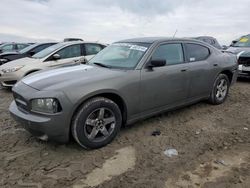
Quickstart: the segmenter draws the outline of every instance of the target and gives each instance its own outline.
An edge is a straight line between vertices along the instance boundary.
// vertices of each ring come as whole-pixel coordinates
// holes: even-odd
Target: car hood
[[[75,85],[79,85],[90,84],[94,82],[99,82],[103,80],[116,77],[120,75],[125,74],[125,71],[120,71],[112,69],[105,68],[89,65],[75,65],[77,66],[59,68],[45,71],[40,71],[36,73],[30,75],[21,80],[24,84],[28,85],[33,88],[40,90],[64,90],[65,87],[73,86]]]
[[[0,65],[0,70],[6,68],[12,68],[18,66],[28,65],[33,64],[39,63],[42,61],[39,59],[32,58],[26,57],[24,58],[18,59],[7,63],[1,66]]]
[[[246,57],[244,56],[250,57],[250,48],[238,47],[231,47],[226,50],[227,51],[231,52],[235,54],[239,54],[241,52],[245,52],[241,54],[241,57]]]

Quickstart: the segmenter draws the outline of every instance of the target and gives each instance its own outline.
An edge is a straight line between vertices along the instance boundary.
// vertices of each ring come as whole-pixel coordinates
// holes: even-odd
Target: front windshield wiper
[[[96,62],[92,63],[101,67],[110,68],[112,67],[101,63]]]

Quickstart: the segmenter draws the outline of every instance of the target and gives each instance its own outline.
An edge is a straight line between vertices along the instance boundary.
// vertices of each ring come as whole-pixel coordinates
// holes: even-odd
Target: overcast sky
[[[187,37],[205,35],[214,36],[223,44],[228,44],[234,39],[242,35],[250,33],[250,16],[249,12],[250,0],[146,0],[0,0],[0,11],[1,15],[0,22],[0,41],[5,40],[17,39],[16,35],[27,38],[61,40],[66,37],[79,37],[90,41],[113,42],[122,39],[146,36],[173,36],[177,28],[177,37]],[[25,38],[19,38],[20,40]]]

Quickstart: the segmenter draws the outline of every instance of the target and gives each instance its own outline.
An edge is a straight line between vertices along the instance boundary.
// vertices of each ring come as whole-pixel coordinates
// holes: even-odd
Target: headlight
[[[17,66],[12,68],[8,68],[2,69],[3,74],[4,73],[8,73],[15,72],[19,70],[24,67],[23,65],[21,66]]]
[[[61,107],[59,101],[57,99],[51,98],[45,98],[43,99],[33,99],[31,102],[31,110],[37,112],[53,114],[61,111]]]

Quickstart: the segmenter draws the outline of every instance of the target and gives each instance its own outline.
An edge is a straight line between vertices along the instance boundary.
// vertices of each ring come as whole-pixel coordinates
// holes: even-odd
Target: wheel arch
[[[222,71],[218,74],[225,74],[228,78],[231,85],[233,78],[233,72],[230,70],[226,70],[228,69]]]
[[[78,103],[77,104],[74,108],[72,112],[71,119],[71,125],[74,118],[74,117],[83,104],[87,101],[93,98],[98,97],[104,97],[109,99],[115,102],[118,106],[122,114],[122,124],[125,125],[127,120],[127,106],[123,97],[116,92],[114,91],[99,91],[97,94],[96,92],[91,94],[86,97],[85,97]]]

